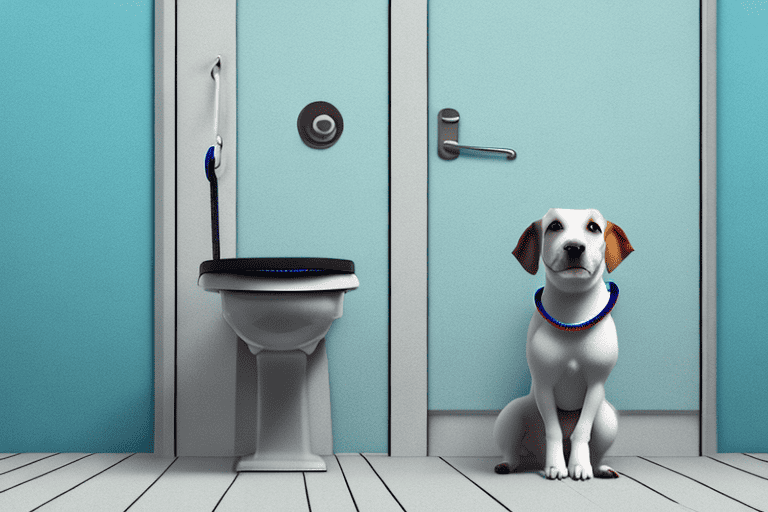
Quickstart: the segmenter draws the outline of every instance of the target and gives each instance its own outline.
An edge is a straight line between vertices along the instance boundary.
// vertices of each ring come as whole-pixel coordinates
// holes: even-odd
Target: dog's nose
[[[585,245],[566,245],[564,249],[567,253],[569,258],[574,259],[578,258],[583,253],[585,249]]]

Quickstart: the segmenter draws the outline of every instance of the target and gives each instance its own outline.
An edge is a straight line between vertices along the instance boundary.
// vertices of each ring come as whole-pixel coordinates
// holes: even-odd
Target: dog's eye
[[[547,231],[558,231],[563,229],[562,225],[559,221],[555,220],[548,226]]]
[[[602,233],[600,226],[596,223],[592,221],[588,224],[587,228],[590,232],[597,233]]]

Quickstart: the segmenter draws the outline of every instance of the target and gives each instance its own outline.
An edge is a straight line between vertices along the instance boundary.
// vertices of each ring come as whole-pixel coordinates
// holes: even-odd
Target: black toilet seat
[[[218,259],[204,261],[200,266],[200,276],[207,273],[228,274],[263,277],[303,277],[325,275],[348,274],[354,274],[354,263],[349,260],[326,258],[303,258],[240,258]]]

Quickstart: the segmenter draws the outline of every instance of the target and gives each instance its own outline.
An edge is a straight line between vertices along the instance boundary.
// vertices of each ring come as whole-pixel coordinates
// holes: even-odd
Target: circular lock
[[[325,149],[332,146],[339,138],[343,129],[343,120],[340,113],[334,106],[329,103],[320,101],[311,103],[304,108],[299,115],[297,122],[297,127],[302,141],[308,146],[315,149]]]
[[[323,143],[332,139],[335,135],[337,130],[336,128],[336,124],[332,117],[326,114],[322,114],[314,118],[308,135],[317,143]]]

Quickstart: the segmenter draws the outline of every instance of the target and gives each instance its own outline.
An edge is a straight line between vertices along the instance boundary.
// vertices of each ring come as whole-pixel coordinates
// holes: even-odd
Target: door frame
[[[436,446],[429,447],[429,435],[441,429],[446,416],[429,414],[427,403],[427,254],[428,100],[427,0],[390,0],[390,240],[389,455],[424,456],[435,453]],[[176,272],[177,221],[185,222],[177,213],[176,110],[176,1],[155,0],[155,377],[155,408],[154,453],[164,456],[175,456],[177,297]],[[700,0],[701,18],[701,76],[700,261],[700,398],[698,451],[701,456],[717,453],[716,382],[716,0]],[[222,229],[234,230],[234,216],[221,218]],[[477,414],[473,421],[483,421],[487,424],[491,415]],[[467,415],[455,412],[454,417],[464,422]]]
[[[205,181],[202,150],[213,143],[214,87],[212,78],[199,80],[209,75],[217,56],[222,57],[218,132],[224,140],[218,177],[220,246],[222,258],[235,257],[236,197],[236,91],[234,63],[236,59],[235,30],[235,0],[189,0],[182,3],[169,0],[155,0],[155,192],[155,245],[155,453],[164,456],[190,453],[190,445],[204,455],[230,455],[235,446],[235,411],[237,383],[237,338],[221,316],[220,298],[197,287],[197,265],[211,257],[210,196]],[[206,408],[190,403],[188,393],[178,393],[191,374],[200,388],[210,390]],[[198,350],[195,359],[179,348],[192,345]],[[185,83],[184,89],[177,89],[177,83]],[[177,435],[191,430],[193,435]],[[183,364],[186,372],[176,371]]]
[[[154,423],[154,453],[163,457],[175,457],[175,368],[176,318],[176,279],[175,270],[176,236],[176,142],[176,125],[175,40],[176,36],[175,1],[167,0],[154,0],[154,29],[154,110],[155,203],[154,216],[155,244],[154,263],[154,394],[155,414]]]
[[[442,455],[453,449],[453,455],[464,455],[488,449],[487,445],[474,445],[468,439],[479,429],[488,430],[495,417],[487,411],[428,411],[427,346],[427,208],[428,149],[427,0],[392,0],[390,17],[391,179],[391,262],[390,417],[390,455]],[[700,231],[700,409],[696,415],[679,411],[628,411],[622,415],[622,429],[629,432],[639,431],[651,423],[668,433],[669,448],[674,448],[692,429],[700,431],[698,443],[686,443],[700,455],[717,454],[716,387],[716,88],[716,0],[700,0]],[[650,449],[630,441],[619,451],[633,453]],[[688,447],[671,454],[690,455]],[[458,443],[467,447],[450,447]]]

